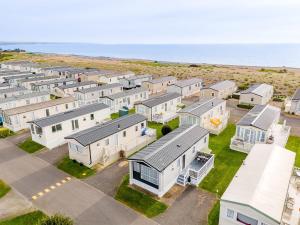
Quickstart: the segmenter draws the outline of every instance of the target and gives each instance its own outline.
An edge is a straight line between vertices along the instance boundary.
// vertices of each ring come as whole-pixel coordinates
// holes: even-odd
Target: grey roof
[[[111,84],[104,84],[100,86],[89,88],[84,89],[80,90],[79,90],[76,92],[85,93],[83,94],[87,93],[100,91],[112,88],[118,87],[122,87],[123,85],[119,83],[113,83]]]
[[[251,94],[249,93],[254,94],[260,96],[264,96],[264,93],[269,90],[267,89],[273,86],[263,83],[261,84],[254,84],[247,89],[243,91],[239,92],[242,94]]]
[[[203,98],[199,101],[179,111],[179,113],[188,113],[199,117],[210,110],[222,103],[226,101],[223,100],[215,97],[207,97]]]
[[[64,121],[68,120],[84,115],[92,113],[97,111],[102,110],[106,108],[108,108],[110,107],[102,103],[95,103],[97,104],[92,104],[75,109],[61,113],[47,117],[35,120],[30,122],[31,123],[33,123],[40,127],[44,127],[59,123]]]
[[[124,97],[136,94],[141,92],[148,91],[146,90],[148,89],[144,88],[140,87],[142,88],[135,88],[125,91],[121,92],[111,95],[104,97],[107,98],[111,99],[113,100]]]
[[[0,87],[8,87],[11,86],[7,83],[0,83]]]
[[[20,80],[20,82],[26,82],[39,81],[48,80],[59,79],[59,76],[45,76],[41,77],[36,77],[25,79]]]
[[[39,73],[37,74],[23,74],[25,75],[12,76],[4,77],[5,80],[10,80],[21,79],[25,79],[37,77],[43,77],[46,75],[43,73]]]
[[[153,97],[147,100],[137,103],[137,104],[141,104],[146,106],[150,108],[158,105],[171,100],[177,98],[181,96],[179,93],[167,93],[162,95],[154,97]]]
[[[272,124],[274,120],[276,115],[280,114],[280,109],[276,107],[268,105],[255,105],[246,115],[241,118],[237,125],[244,126],[251,126],[256,127],[263,130],[268,130]]]
[[[53,84],[61,83],[71,81],[76,81],[76,79],[72,78],[62,78],[64,79],[51,80],[42,82],[38,82],[33,84],[35,86],[40,86],[44,85]]]
[[[166,82],[173,80],[176,80],[177,78],[173,76],[165,76],[163,77],[159,77],[159,78],[147,81],[148,82],[154,84]]]
[[[146,117],[142,115],[138,114],[134,114],[130,115],[124,116],[114,120],[112,120],[102,124],[82,131],[69,136],[65,137],[65,139],[74,139],[80,143],[81,145],[86,146],[104,138],[105,138],[114,134],[129,127],[133,126],[138,123],[142,122],[146,120]]]
[[[64,89],[73,88],[80,87],[88,85],[96,84],[96,85],[99,83],[92,81],[82,81],[84,82],[79,82],[72,84],[64,85],[57,87],[60,89]]]
[[[15,72],[9,72],[11,71],[8,72],[0,73],[0,76],[4,77],[17,76],[21,75],[25,75],[34,74],[31,72],[19,72],[21,71]]]
[[[31,98],[39,96],[49,95],[49,93],[45,91],[41,92],[33,92],[21,95],[14,96],[2,99],[0,99],[0,104],[8,102],[13,101],[24,99]]]
[[[14,87],[12,88],[0,89],[0,94],[3,94],[11,92],[27,91],[31,91],[29,90],[24,87]]]
[[[292,98],[292,100],[300,100],[300,88],[297,88],[297,89],[294,94]]]
[[[4,110],[5,114],[9,116],[23,113],[41,109],[50,107],[58,105],[63,104],[74,102],[75,102],[75,98],[70,96],[71,97],[66,97],[53,100],[46,101],[38,103],[22,106],[10,109]]]
[[[217,90],[215,91],[225,90],[229,88],[231,88],[235,86],[236,85],[234,81],[226,80],[222,81],[221,81],[214,84],[208,87],[210,89]]]
[[[123,78],[126,80],[131,80],[129,81],[136,80],[146,78],[152,78],[152,75],[137,75],[135,76],[131,76],[127,78]]]
[[[191,78],[193,79],[179,80],[174,84],[173,85],[177,86],[182,88],[183,87],[189,86],[196,83],[202,82],[202,79],[198,78]]]
[[[179,157],[182,155],[196,143],[209,133],[207,130],[197,125],[183,125],[178,128],[170,133],[164,136],[155,142],[130,157],[129,160],[137,160],[142,161],[152,167],[161,172]]]

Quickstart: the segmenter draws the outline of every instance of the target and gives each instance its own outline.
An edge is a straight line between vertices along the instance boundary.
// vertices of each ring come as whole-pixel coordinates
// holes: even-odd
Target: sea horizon
[[[252,43],[246,44],[242,43],[230,44],[232,43],[202,44],[108,44],[86,43],[50,42],[8,42],[0,41],[0,48],[4,50],[14,49],[18,48],[33,53],[56,54],[75,55],[79,56],[96,57],[136,60],[151,60],[163,62],[178,63],[213,64],[219,65],[238,66],[278,67],[300,68],[300,43]]]

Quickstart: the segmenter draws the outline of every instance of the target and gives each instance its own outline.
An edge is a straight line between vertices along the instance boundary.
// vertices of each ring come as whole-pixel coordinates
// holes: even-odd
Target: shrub
[[[6,128],[0,128],[0,138],[4,138],[9,136],[10,134],[10,130]]]
[[[50,217],[48,217],[42,220],[39,225],[72,225],[74,224],[72,220],[68,217],[62,216],[64,215],[56,214]]]
[[[162,134],[165,135],[171,132],[172,130],[172,128],[168,125],[163,125],[162,129],[161,130]]]
[[[251,109],[255,106],[248,104],[238,104],[237,107],[247,109]]]

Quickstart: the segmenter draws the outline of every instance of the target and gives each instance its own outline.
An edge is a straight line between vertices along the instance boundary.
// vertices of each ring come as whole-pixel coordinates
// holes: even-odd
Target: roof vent
[[[177,147],[180,148],[182,146],[179,144],[177,144]]]
[[[212,102],[212,106],[214,106],[214,102]]]
[[[120,124],[119,123],[117,127],[118,127],[119,130],[120,128]]]

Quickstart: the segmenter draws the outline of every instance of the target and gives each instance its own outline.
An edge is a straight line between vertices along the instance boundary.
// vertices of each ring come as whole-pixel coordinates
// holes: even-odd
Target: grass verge
[[[0,221],[0,225],[38,225],[40,221],[46,217],[46,216],[43,212],[39,211],[36,211],[32,212],[19,216],[9,219]]]
[[[156,129],[157,139],[161,138],[163,136],[161,130],[163,126],[163,124],[154,122],[148,122],[148,127],[154,129]],[[179,127],[179,117],[176,118],[168,122],[167,125],[169,125],[172,129],[173,130]]]
[[[201,188],[217,194],[218,197],[221,197],[230,183],[237,171],[240,167],[243,161],[246,157],[246,154],[239,152],[230,150],[230,144],[231,138],[235,132],[235,124],[229,124],[225,130],[218,136],[212,135],[210,137],[209,143],[209,147],[215,155],[215,160],[214,167],[211,171],[200,184],[199,187]],[[214,206],[211,211],[209,215],[209,225],[213,225],[218,224],[219,210],[219,200]]]
[[[11,189],[4,181],[0,180],[0,198],[4,197]]]
[[[121,185],[120,185],[116,194],[115,199],[121,202],[134,209],[150,218],[158,215],[162,213],[167,209],[167,205],[156,200],[149,195],[146,194],[133,189],[128,186],[129,182],[129,175],[126,175],[123,179]]]
[[[288,139],[286,146],[286,148],[296,153],[296,157],[295,164],[296,167],[300,167],[300,137],[296,136],[290,136]]]
[[[25,151],[29,153],[33,153],[44,148],[44,146],[39,144],[40,143],[37,143],[33,141],[32,141],[31,137],[27,139],[19,144],[18,146]]]
[[[58,168],[75,177],[81,179],[88,177],[95,174],[96,172],[96,170],[85,166],[84,165],[79,163],[74,160],[72,160],[68,157],[66,157],[57,163],[57,168]]]

